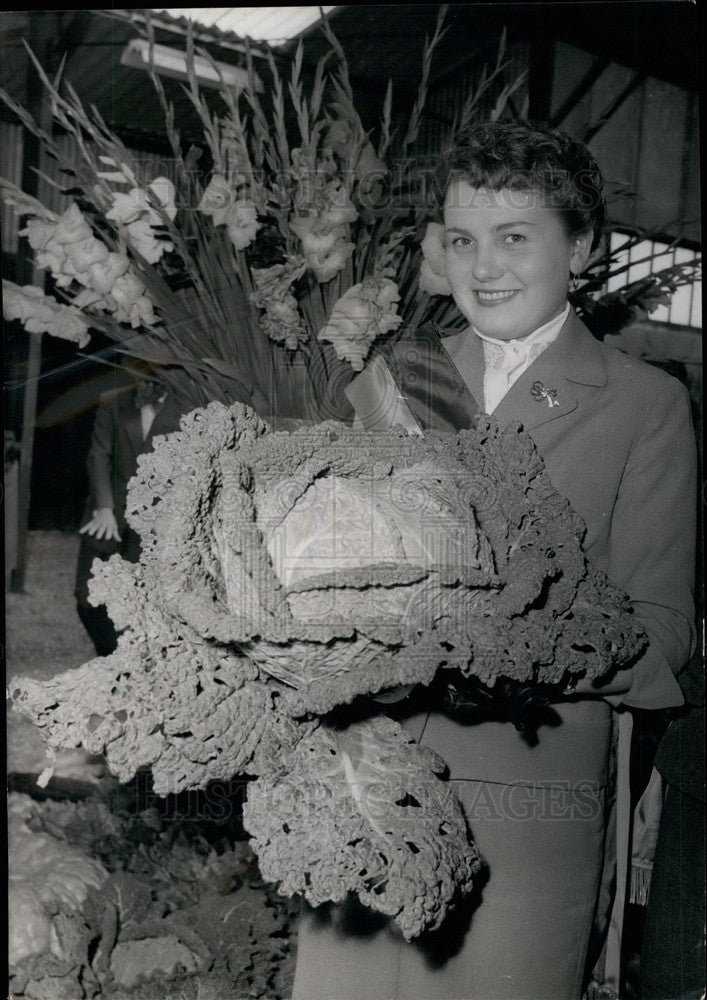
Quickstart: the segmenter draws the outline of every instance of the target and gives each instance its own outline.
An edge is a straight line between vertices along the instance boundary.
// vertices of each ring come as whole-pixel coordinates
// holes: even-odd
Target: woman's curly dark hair
[[[482,187],[497,191],[503,189],[540,191],[563,220],[568,237],[573,239],[590,232],[593,236],[592,251],[598,246],[604,229],[606,212],[601,171],[587,147],[560,130],[543,123],[524,121],[480,122],[465,128],[443,152],[437,172],[437,190],[442,201],[452,181],[462,179],[475,188]]]

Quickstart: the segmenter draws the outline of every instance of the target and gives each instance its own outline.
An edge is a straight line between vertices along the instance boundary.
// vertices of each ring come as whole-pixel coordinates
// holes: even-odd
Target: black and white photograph
[[[690,0],[511,0],[475,4],[0,11],[0,225],[3,329],[8,1000],[705,1000],[706,976],[701,159],[698,6]]]

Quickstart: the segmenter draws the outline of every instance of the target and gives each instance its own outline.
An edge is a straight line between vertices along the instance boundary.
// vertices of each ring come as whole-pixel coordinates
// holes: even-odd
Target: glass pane
[[[692,326],[700,328],[702,327],[702,283],[701,280],[694,283],[694,291],[692,309],[690,320]]]
[[[670,312],[670,322],[683,325],[690,325],[691,313],[693,302],[693,294],[691,285],[685,285],[677,289],[672,298]],[[676,248],[675,255],[675,263],[683,263],[693,260],[696,256],[694,252],[683,248]]]
[[[664,305],[659,305],[654,311],[649,314],[649,319],[658,322],[670,322],[670,311],[668,306]]]
[[[679,263],[691,261],[698,255],[692,250],[671,245],[662,241],[642,240],[628,249],[616,252],[629,238],[625,233],[614,231],[610,237],[610,248],[615,257],[612,270],[629,265],[625,271],[609,279],[606,286],[606,292],[615,291],[650,274],[656,273]],[[701,281],[690,285],[684,285],[677,289],[671,297],[670,305],[659,305],[648,317],[651,321],[664,322],[701,327]]]
[[[631,267],[628,272],[628,283],[634,282],[650,274],[652,270],[651,263],[650,256],[653,251],[653,244],[648,241],[643,241],[631,247],[630,254]]]
[[[619,275],[608,280],[606,288],[607,292],[612,292],[624,286],[626,282],[626,271]],[[610,244],[612,255],[616,248],[626,242],[626,235],[618,232],[612,232]],[[617,255],[611,266],[612,270],[629,262],[629,256],[628,251],[624,251]]]
[[[651,273],[657,272],[672,265],[674,258],[675,249],[668,249],[666,244],[660,243],[653,243],[653,253],[658,255],[651,260]],[[660,252],[664,248],[664,252]]]
[[[691,312],[691,289],[689,285],[685,285],[678,288],[672,296],[670,310],[670,322],[681,325],[689,325]]]

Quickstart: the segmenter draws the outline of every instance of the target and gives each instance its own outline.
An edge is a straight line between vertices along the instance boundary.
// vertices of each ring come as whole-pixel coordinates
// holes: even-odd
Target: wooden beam
[[[600,115],[585,131],[581,141],[588,144],[593,137],[610,119],[627,99],[646,79],[646,74],[640,73],[635,73],[628,85],[611,101]]]
[[[179,23],[169,16],[155,11],[143,12],[143,9],[97,9],[90,12],[95,15],[126,22],[138,29],[145,28],[149,19],[156,33],[163,32],[182,37],[187,36],[187,27]],[[209,28],[196,22],[193,32],[195,44],[212,44],[221,49],[245,53],[246,49],[245,42],[234,41],[236,36],[232,33],[225,34],[215,27]],[[276,63],[289,66],[290,60],[289,56],[263,43],[253,42],[249,48],[254,58],[267,59],[269,50]]]
[[[558,128],[599,79],[610,63],[610,59],[603,57],[597,57],[588,72],[576,86],[551,118],[551,124]]]
[[[26,12],[20,11],[9,11],[7,12],[0,12],[0,27],[4,35],[9,35],[14,33],[25,32],[28,25],[28,16]]]
[[[15,550],[15,564],[12,569],[10,581],[10,591],[17,593],[23,593],[27,560],[28,528],[34,437],[34,426],[36,414],[38,379],[41,367],[41,352],[42,334],[28,333],[29,348],[23,398],[23,423],[19,457],[17,515],[17,538]]]
[[[689,91],[685,94],[685,128],[684,132],[679,203],[679,220],[682,225],[690,220],[690,207],[688,203],[689,191],[690,169],[693,162],[699,162],[699,148],[697,95]],[[695,224],[699,227],[699,221],[695,219]]]
[[[59,56],[63,56],[65,52],[73,53],[81,45],[88,31],[90,16],[89,10],[71,11],[63,12],[63,20],[55,42],[55,48]]]

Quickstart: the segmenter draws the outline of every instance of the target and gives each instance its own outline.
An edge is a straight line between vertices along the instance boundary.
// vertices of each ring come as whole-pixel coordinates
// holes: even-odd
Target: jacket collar
[[[130,393],[121,403],[122,413],[121,425],[130,442],[136,455],[145,451],[150,450],[153,437],[178,430],[180,418],[184,414],[184,409],[172,393],[168,393],[167,397],[163,403],[157,410],[149,432],[147,438],[143,438],[141,413],[140,409],[136,407],[134,393]]]
[[[174,394],[170,392],[162,404],[157,410],[155,417],[150,429],[147,440],[155,436],[173,432],[179,429],[180,425],[180,418],[185,412],[184,408],[177,399]]]
[[[527,430],[575,411],[578,404],[572,384],[601,386],[607,383],[607,374],[601,345],[571,309],[569,316],[556,338],[517,380],[495,410],[492,417],[503,424],[519,420]],[[483,403],[483,375],[484,365],[483,342],[469,329],[463,340],[449,341],[450,351],[461,374],[479,403]],[[550,389],[556,391],[552,396],[556,405],[551,405],[548,396],[542,396],[542,392],[550,393]],[[541,384],[531,393],[536,382]]]
[[[124,432],[128,438],[136,455],[142,450],[143,442],[140,411],[135,408],[133,393],[130,393],[127,400],[122,402],[120,420]]]

